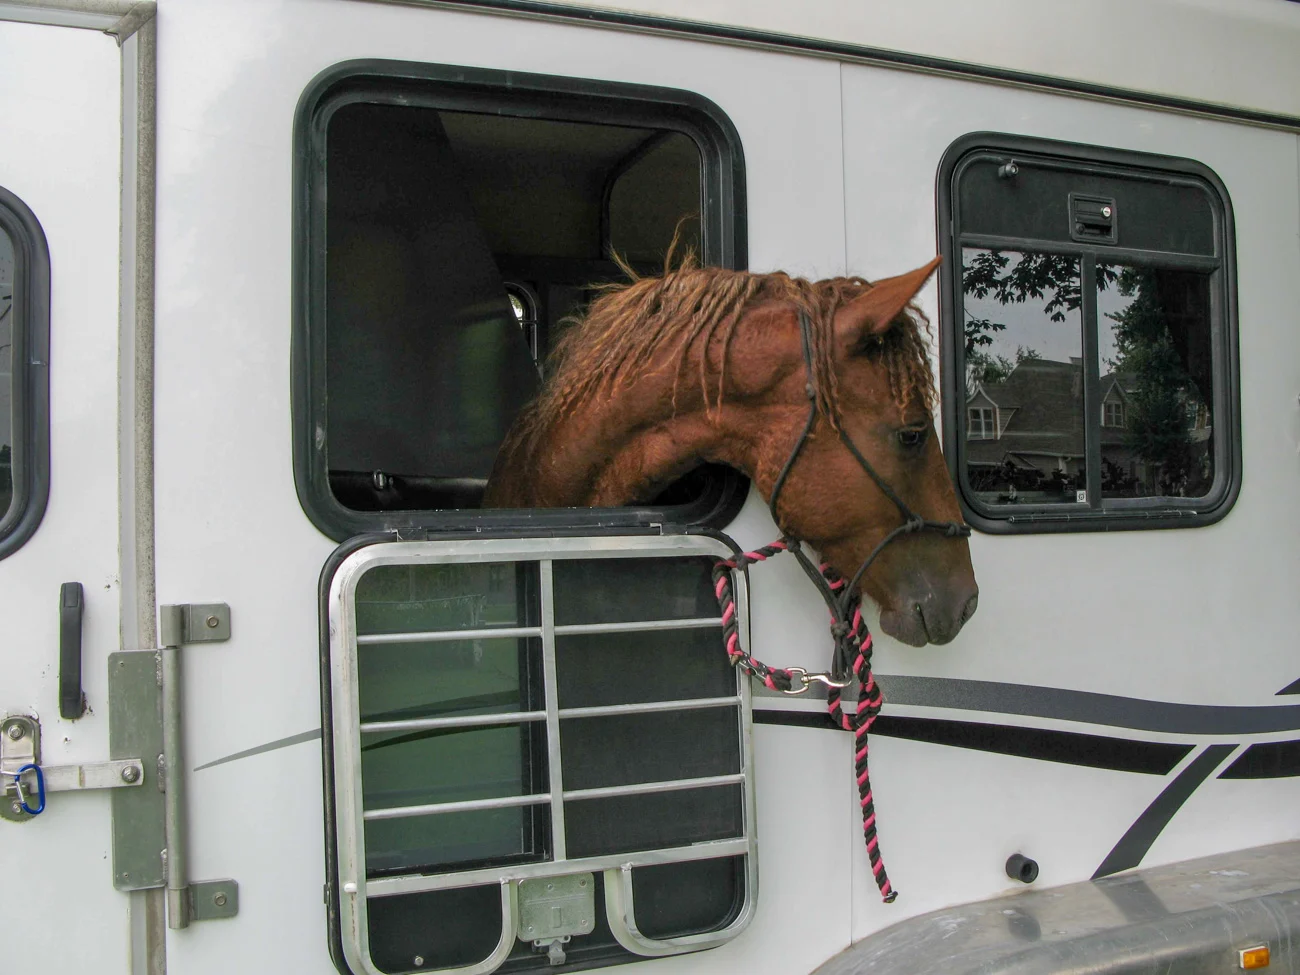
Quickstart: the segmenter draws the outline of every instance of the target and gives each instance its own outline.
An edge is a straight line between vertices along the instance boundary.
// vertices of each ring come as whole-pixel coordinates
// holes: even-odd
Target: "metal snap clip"
[[[806,693],[813,683],[820,683],[830,688],[843,689],[849,685],[851,679],[838,680],[828,673],[810,673],[806,669],[797,667],[786,668],[792,678],[797,677],[801,686],[793,688],[781,692],[789,696],[796,696]]]
[[[5,773],[13,776],[18,800],[22,812],[32,816],[38,815],[44,811],[46,803],[45,783],[42,769],[38,765],[29,763],[19,768],[15,773]],[[27,802],[27,798],[24,793],[21,778],[27,771],[34,771],[36,776],[38,804],[36,808],[30,807]]]

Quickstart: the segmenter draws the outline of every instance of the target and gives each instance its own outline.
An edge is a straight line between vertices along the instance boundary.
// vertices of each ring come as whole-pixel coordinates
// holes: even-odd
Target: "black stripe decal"
[[[883,714],[873,725],[872,734],[1007,755],[1088,767],[1165,776],[1184,759],[1194,746],[1183,744],[1147,742],[1068,732],[972,722]],[[754,709],[754,723],[835,730],[839,727],[823,712]]]
[[[1050,687],[983,681],[926,677],[877,675],[888,704],[903,704],[1060,719],[1148,732],[1224,736],[1300,730],[1300,705],[1232,706],[1181,704]]]
[[[1300,695],[1300,679],[1298,679],[1277,692],[1276,693],[1277,696],[1292,695]]]
[[[1220,779],[1246,779],[1275,778],[1300,776],[1300,740],[1260,743],[1252,745],[1220,775]]]
[[[1136,820],[1099,866],[1093,876],[1094,880],[1138,866],[1157,838],[1176,813],[1197,788],[1226,758],[1237,746],[1230,744],[1218,744],[1209,746],[1188,765],[1157,797]]]

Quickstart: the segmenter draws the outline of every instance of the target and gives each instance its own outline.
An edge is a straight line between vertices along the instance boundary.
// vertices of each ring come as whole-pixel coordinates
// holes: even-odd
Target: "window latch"
[[[1117,244],[1117,205],[1115,199],[1072,193],[1069,196],[1069,210],[1071,223],[1070,232],[1072,239],[1079,242]]]

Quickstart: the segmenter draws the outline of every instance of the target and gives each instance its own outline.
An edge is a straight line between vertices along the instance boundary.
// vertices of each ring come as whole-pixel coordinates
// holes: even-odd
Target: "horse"
[[[882,631],[913,647],[950,642],[977,608],[978,591],[966,539],[920,530],[875,551],[891,532],[900,532],[900,508],[930,522],[960,523],[960,510],[933,428],[935,392],[926,336],[930,323],[912,301],[939,264],[938,257],[919,269],[872,283],[856,276],[810,281],[780,272],[762,274],[699,266],[691,260],[660,275],[604,286],[585,314],[568,327],[548,361],[547,380],[539,395],[517,417],[498,452],[483,501],[486,507],[619,506],[651,500],[668,485],[706,461],[728,465],[748,476],[766,501],[779,491],[773,514],[781,530],[812,545],[835,572],[850,579],[873,553],[877,556],[860,577],[861,590],[878,604]],[[855,446],[872,470],[853,456]],[[797,463],[785,470],[797,447]]]

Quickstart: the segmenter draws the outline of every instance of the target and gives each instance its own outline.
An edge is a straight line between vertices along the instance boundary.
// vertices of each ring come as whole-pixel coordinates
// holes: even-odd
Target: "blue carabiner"
[[[22,811],[28,815],[35,816],[43,812],[46,804],[45,784],[42,770],[38,764],[26,764],[13,773],[7,773],[13,775],[16,789]],[[29,770],[35,772],[37,785],[38,806],[34,809],[28,805],[21,786],[21,776]]]

